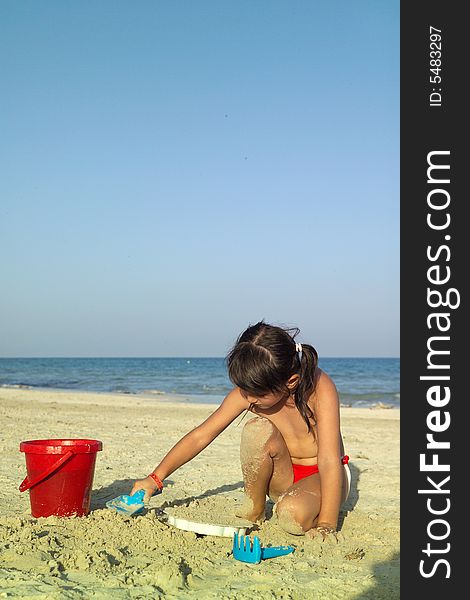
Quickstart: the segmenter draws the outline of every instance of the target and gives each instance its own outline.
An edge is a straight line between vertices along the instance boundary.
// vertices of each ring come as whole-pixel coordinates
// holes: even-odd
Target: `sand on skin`
[[[340,544],[324,544],[282,531],[271,514],[273,505],[268,502],[267,519],[256,531],[264,545],[295,545],[294,554],[252,565],[233,560],[230,539],[197,535],[170,527],[158,518],[162,508],[187,510],[205,517],[212,515],[215,523],[244,499],[238,449],[242,428],[235,422],[195,459],[175,472],[166,482],[164,493],[152,498],[148,511],[140,517],[126,518],[105,509],[106,501],[130,490],[133,480],[146,475],[177,440],[207,417],[215,409],[215,405],[199,405],[135,396],[63,391],[0,389],[0,452],[0,597],[64,599],[87,598],[222,598],[362,599],[399,598],[399,410],[342,409],[342,429],[353,477],[351,494],[341,513],[343,540]],[[19,493],[18,486],[26,474],[24,456],[19,451],[20,441],[52,437],[93,438],[103,441],[103,451],[98,454],[93,489],[91,514],[83,518],[31,518],[28,493]]]

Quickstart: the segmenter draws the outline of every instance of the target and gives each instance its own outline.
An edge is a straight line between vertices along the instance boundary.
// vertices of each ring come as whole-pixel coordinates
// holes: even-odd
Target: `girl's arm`
[[[184,464],[190,461],[203,450],[238,416],[249,407],[249,403],[241,394],[238,388],[234,388],[225,398],[220,406],[202,423],[188,433],[175,444],[152,472],[162,481]],[[144,489],[148,492],[146,498],[151,496],[157,485],[150,476],[144,479],[136,481],[130,495],[140,489]]]
[[[322,372],[317,384],[315,395],[315,412],[317,423],[318,464],[321,484],[321,507],[318,517],[317,526],[322,525],[336,529],[342,497],[343,481],[343,468],[341,462],[341,446],[339,399],[336,388],[332,380],[326,373]]]

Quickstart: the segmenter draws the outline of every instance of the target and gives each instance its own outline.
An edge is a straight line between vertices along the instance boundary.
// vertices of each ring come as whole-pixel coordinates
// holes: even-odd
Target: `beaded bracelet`
[[[159,477],[153,472],[151,473],[147,476],[153,479],[153,480],[156,484],[159,491],[161,492],[163,488],[163,483]]]

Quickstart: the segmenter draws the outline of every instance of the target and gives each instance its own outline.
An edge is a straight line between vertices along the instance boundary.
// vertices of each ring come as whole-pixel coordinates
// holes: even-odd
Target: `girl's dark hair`
[[[250,325],[239,337],[226,358],[229,377],[233,384],[237,386],[250,395],[259,396],[272,392],[291,393],[286,384],[289,378],[295,374],[299,374],[300,378],[294,393],[294,398],[296,406],[305,421],[310,433],[312,430],[309,418],[315,423],[315,417],[311,409],[308,405],[308,401],[316,386],[317,374],[318,355],[313,346],[302,343],[302,352],[300,361],[296,346],[295,338],[301,331],[297,328],[282,328],[261,321],[254,325]]]

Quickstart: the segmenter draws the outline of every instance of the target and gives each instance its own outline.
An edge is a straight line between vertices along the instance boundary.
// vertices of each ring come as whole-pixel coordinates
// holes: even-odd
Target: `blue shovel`
[[[119,496],[105,503],[108,508],[127,516],[131,516],[140,513],[144,507],[144,502],[145,490],[137,490],[132,496],[124,495]]]

